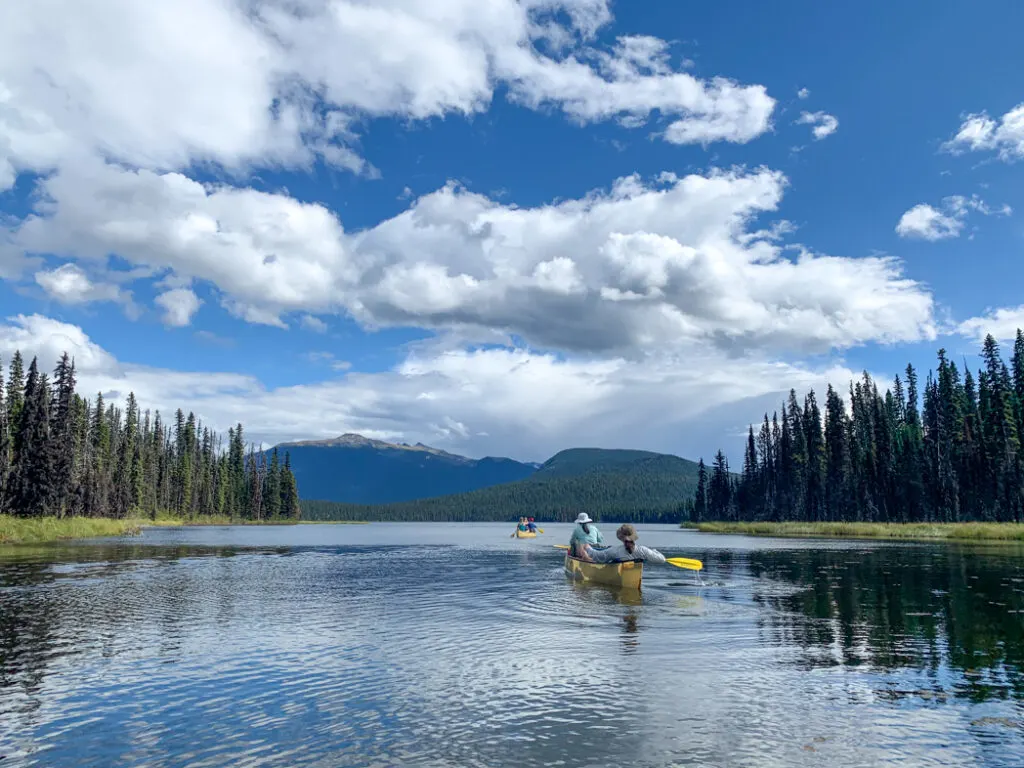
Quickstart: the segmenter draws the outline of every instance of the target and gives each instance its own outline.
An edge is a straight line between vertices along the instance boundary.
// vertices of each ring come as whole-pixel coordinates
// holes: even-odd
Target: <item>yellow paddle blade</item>
[[[558,544],[557,545],[553,545],[555,548],[567,550],[569,549],[568,545],[564,545]]]
[[[703,566],[702,562],[696,559],[680,558],[668,558],[666,561],[667,563],[680,568],[695,570],[702,570]]]
[[[542,534],[544,533],[544,529],[542,529],[538,528],[538,532]]]

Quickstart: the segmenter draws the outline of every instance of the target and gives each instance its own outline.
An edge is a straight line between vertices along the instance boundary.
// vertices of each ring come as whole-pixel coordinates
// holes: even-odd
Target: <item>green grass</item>
[[[227,516],[205,516],[187,518],[159,513],[156,519],[141,517],[125,519],[72,517],[60,518],[54,517],[28,518],[0,515],[0,544],[39,544],[64,540],[132,535],[139,535],[144,527],[166,527],[210,525],[294,525],[297,521],[285,520],[273,520],[255,521],[233,519]]]
[[[709,522],[705,523],[683,523],[682,527],[710,533],[784,537],[816,537],[933,540],[1016,541],[1024,541],[1024,524],[1012,523],[883,523],[811,523],[789,522],[781,523],[759,522]]]
[[[260,521],[234,518],[224,515],[202,515],[189,518],[185,518],[173,515],[158,514],[155,520],[151,519],[144,521],[145,525],[156,527],[196,526],[259,525],[295,525],[298,521],[279,519],[265,519]]]
[[[120,520],[100,518],[58,518],[54,517],[34,518],[22,518],[0,515],[0,544],[34,544],[71,539],[133,535],[138,535],[146,521],[135,519]]]

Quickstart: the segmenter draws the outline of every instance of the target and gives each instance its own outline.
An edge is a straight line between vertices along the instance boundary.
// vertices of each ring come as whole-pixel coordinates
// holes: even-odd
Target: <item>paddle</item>
[[[703,566],[700,560],[685,558],[667,558],[666,561],[669,564],[679,568],[693,570],[697,571],[702,570]],[[569,549],[568,545],[553,545],[555,548],[567,550]]]

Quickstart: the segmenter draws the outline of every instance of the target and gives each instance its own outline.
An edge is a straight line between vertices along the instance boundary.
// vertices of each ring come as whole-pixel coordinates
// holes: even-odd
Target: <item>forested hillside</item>
[[[920,400],[918,375],[911,365],[882,393],[866,372],[861,380],[851,384],[847,400],[829,386],[822,411],[812,390],[800,405],[794,391],[770,421],[767,414],[757,433],[751,426],[740,478],[729,479],[727,462],[719,450],[709,474],[702,467],[696,496],[687,511],[692,520],[848,521],[893,522],[1021,521],[1024,510],[1024,459],[1021,452],[1021,436],[1024,432],[1024,334],[1018,330],[1009,368],[1002,359],[997,341],[988,335],[982,349],[983,367],[975,374],[947,359],[945,350],[939,350],[937,372],[928,372]]]
[[[606,451],[599,449],[574,449],[559,453],[527,479],[466,493],[388,505],[350,505],[303,499],[305,519],[464,521],[514,520],[521,516],[533,516],[542,521],[568,521],[584,510],[597,519],[642,522],[679,522],[683,504],[694,496],[697,478],[697,464],[674,456],[640,451]]]
[[[75,367],[65,352],[57,365],[52,382],[33,358],[26,374],[20,353],[14,353],[6,386],[0,369],[0,514],[30,517],[71,515],[120,518],[170,513],[192,518],[213,515],[246,519],[299,518],[298,491],[287,454],[282,463],[276,453],[265,462],[250,450],[248,462],[241,423],[229,431],[226,450],[221,450],[221,438],[191,415],[178,410],[171,425],[164,423],[159,412],[140,411],[134,395],[129,393],[125,410],[105,402],[101,394],[92,402],[76,394]]]

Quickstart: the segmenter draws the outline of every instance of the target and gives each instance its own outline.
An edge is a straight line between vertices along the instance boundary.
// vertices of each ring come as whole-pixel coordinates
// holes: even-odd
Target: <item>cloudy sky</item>
[[[38,0],[0,5],[0,358],[18,349],[51,367],[63,349],[75,356],[83,391],[137,395],[148,408],[192,410],[219,429],[242,420],[253,439],[268,443],[357,432],[378,438],[425,442],[457,452],[538,460],[575,445],[648,448],[696,458],[722,447],[736,458],[743,430],[790,390],[839,384],[863,368],[887,380],[909,362],[928,368],[939,346],[972,363],[984,332],[1008,339],[1024,321],[1020,288],[1024,239],[1024,46],[1019,45],[1024,6],[1012,0],[972,5],[872,0],[854,6],[798,0],[784,4],[576,0]]]

